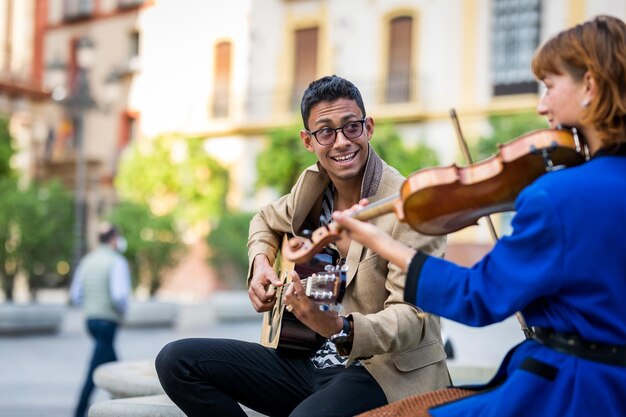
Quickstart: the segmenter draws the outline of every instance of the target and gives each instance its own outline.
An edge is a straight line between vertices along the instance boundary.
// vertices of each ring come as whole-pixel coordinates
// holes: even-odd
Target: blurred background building
[[[251,212],[278,194],[258,191],[254,186],[257,174],[254,161],[266,142],[269,129],[300,124],[298,104],[303,91],[314,78],[333,73],[353,81],[361,89],[368,113],[378,122],[392,122],[407,145],[424,143],[436,151],[442,164],[463,163],[448,110],[455,107],[466,137],[471,141],[490,133],[489,117],[533,112],[539,97],[539,86],[530,72],[529,62],[537,45],[556,32],[600,13],[626,18],[626,2],[620,0],[231,0],[227,2],[199,0],[0,0],[0,113],[10,117],[10,129],[19,149],[14,161],[25,182],[59,178],[75,192],[78,217],[73,231],[83,240],[81,251],[93,240],[94,222],[108,213],[118,200],[114,184],[120,157],[131,143],[172,133],[204,139],[204,149],[228,169],[231,180],[226,205]],[[472,259],[492,242],[485,228],[472,228],[451,236],[451,251]]]

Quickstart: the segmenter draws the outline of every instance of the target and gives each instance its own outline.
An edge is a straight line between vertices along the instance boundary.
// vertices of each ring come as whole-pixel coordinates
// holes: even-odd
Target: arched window
[[[492,5],[492,65],[493,95],[502,95],[526,93],[537,93],[538,85],[531,72],[529,64],[535,50],[539,44],[540,25],[541,15],[540,0],[493,0]]]
[[[95,10],[95,5],[93,0],[64,0],[64,20],[71,20],[84,18],[93,14]]]
[[[292,109],[298,109],[303,94],[309,84],[317,78],[317,69],[318,31],[318,27],[311,27],[313,28],[299,29],[295,31],[294,48],[294,77],[291,101]]]
[[[215,118],[228,117],[230,101],[231,67],[231,42],[219,42],[215,47],[214,87],[212,113]]]
[[[413,18],[409,16],[400,16],[391,20],[389,24],[389,36],[387,72],[385,99],[387,103],[393,103],[408,102],[411,97],[412,71],[412,44]]]

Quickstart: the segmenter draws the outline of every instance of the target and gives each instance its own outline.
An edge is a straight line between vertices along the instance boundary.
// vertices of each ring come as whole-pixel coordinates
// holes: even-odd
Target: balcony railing
[[[118,8],[120,9],[124,9],[136,7],[140,6],[146,1],[144,0],[118,0]]]
[[[66,21],[72,21],[84,19],[89,17],[94,14],[94,2],[91,0],[66,0],[65,3],[63,18]]]

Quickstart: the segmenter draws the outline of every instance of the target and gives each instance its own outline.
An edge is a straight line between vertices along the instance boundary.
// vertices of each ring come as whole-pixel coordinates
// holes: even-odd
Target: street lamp
[[[74,243],[73,260],[73,267],[76,267],[79,261],[86,251],[86,242],[87,186],[88,170],[85,152],[84,122],[86,112],[99,107],[92,96],[89,80],[89,73],[94,61],[94,43],[89,37],[83,36],[76,42],[76,61],[77,65],[73,88],[66,90],[66,79],[67,71],[66,67],[60,60],[56,59],[47,66],[49,83],[52,87],[52,98],[63,105],[66,109],[73,123],[75,152],[76,152],[75,191],[74,201],[75,209],[75,214],[73,232]],[[114,86],[119,78],[114,71],[107,79],[105,93],[107,101],[106,106],[116,99]]]

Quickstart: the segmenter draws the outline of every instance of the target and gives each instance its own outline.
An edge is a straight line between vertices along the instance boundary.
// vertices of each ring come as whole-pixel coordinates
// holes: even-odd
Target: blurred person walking
[[[82,258],[74,275],[70,290],[70,294],[73,305],[82,306],[88,332],[94,340],[95,344],[87,373],[76,408],[75,417],[85,417],[94,388],[93,373],[98,366],[108,362],[116,361],[117,357],[114,346],[114,341],[117,329],[125,314],[131,290],[129,269],[127,261],[120,253],[126,249],[126,241],[115,227],[109,224],[105,224],[100,227],[98,238],[99,246]]]

